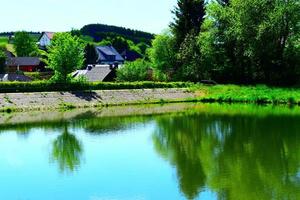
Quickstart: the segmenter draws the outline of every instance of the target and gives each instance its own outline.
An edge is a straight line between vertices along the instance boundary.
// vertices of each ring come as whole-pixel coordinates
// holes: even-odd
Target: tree
[[[49,48],[49,67],[55,71],[54,81],[66,83],[68,80],[68,75],[75,70],[81,68],[84,62],[84,45],[81,43],[79,38],[68,33],[59,33],[55,34],[52,42]]]
[[[38,48],[35,42],[31,36],[27,32],[23,31],[19,32],[16,32],[15,34],[14,43],[14,47],[17,55],[20,57],[37,56],[38,54]]]
[[[5,71],[5,70],[6,64],[5,66],[6,60],[6,56],[4,52],[0,49],[0,74],[4,73]]]
[[[130,48],[129,45],[128,41],[125,38],[118,36],[116,38],[115,36],[112,40],[111,38],[111,43],[114,48],[120,53],[121,53],[125,50],[128,50]]]
[[[152,42],[152,47],[148,49],[148,54],[151,62],[152,62],[154,70],[156,77],[160,80],[165,80],[170,78],[169,75],[173,70],[176,63],[176,59],[175,44],[174,36],[169,32],[164,32],[163,34],[159,35],[158,34]]]
[[[151,63],[145,61],[141,59],[139,59],[137,60],[132,62],[128,62],[121,68],[117,70],[117,80],[120,81],[145,81],[149,79],[149,69],[151,69]]]
[[[88,43],[85,47],[84,54],[85,52],[84,58],[85,56],[84,68],[89,64],[96,64],[98,57],[95,47],[93,44]]]
[[[223,79],[227,79],[227,82],[244,83],[255,83],[259,82],[277,84],[295,83],[299,76],[299,64],[300,51],[297,42],[299,38],[300,5],[298,0],[288,0],[290,1],[280,0],[271,1],[265,0],[231,0],[228,6],[212,3],[208,6],[208,17],[199,38],[201,43],[205,43],[206,51],[202,50],[204,63],[208,63],[206,59],[215,57],[223,59],[212,59],[209,62],[213,61],[212,66],[219,66],[215,72],[223,75]],[[208,41],[202,41],[205,37]]]
[[[197,82],[204,79],[209,79],[208,76],[208,72],[204,70],[206,69],[201,65],[199,46],[197,42],[195,42],[196,35],[193,33],[191,33],[187,35],[185,39],[181,45],[179,52],[177,56],[181,66],[176,72],[176,79],[179,80],[190,81]]]
[[[196,34],[198,34],[200,30],[201,25],[204,19],[205,13],[205,4],[204,0],[178,0],[177,7],[171,12],[175,15],[174,20],[171,24],[170,27],[175,37],[177,50],[178,49],[179,49],[181,44],[189,33],[192,31]]]

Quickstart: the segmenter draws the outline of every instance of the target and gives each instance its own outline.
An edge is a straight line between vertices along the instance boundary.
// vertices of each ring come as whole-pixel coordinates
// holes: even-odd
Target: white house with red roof
[[[51,40],[52,40],[55,33],[53,32],[43,32],[39,39],[39,46],[43,48],[44,48],[50,45],[51,44]]]

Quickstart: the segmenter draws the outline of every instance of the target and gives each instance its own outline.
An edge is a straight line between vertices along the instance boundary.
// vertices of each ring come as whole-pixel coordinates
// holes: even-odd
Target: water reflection
[[[63,172],[72,172],[80,166],[81,158],[83,151],[82,145],[78,139],[72,134],[68,131],[68,127],[65,125],[63,133],[54,140],[53,143],[52,158],[58,163],[60,171]]]
[[[207,114],[197,114],[166,117],[159,117],[157,120],[157,127],[153,136],[153,140],[157,152],[169,162],[176,167],[180,189],[188,199],[193,199],[198,197],[199,193],[206,188],[208,188],[216,193],[219,199],[289,199],[300,199],[300,147],[299,135],[300,126],[300,117],[278,116],[269,116],[261,117],[257,116],[227,115],[218,115],[206,113]]]

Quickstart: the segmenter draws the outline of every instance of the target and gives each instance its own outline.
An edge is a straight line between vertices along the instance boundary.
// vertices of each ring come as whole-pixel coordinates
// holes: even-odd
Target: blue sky
[[[7,31],[25,30],[32,31],[67,31],[73,28],[80,28],[84,25],[91,23],[101,23],[126,27],[155,33],[159,33],[168,26],[169,23],[172,19],[171,11],[176,4],[176,0],[10,0],[1,2],[1,8],[0,17],[1,21],[0,26],[0,32]]]

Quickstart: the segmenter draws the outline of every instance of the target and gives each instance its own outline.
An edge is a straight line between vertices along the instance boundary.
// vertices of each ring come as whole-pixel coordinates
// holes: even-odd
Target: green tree
[[[200,35],[200,43],[205,43],[206,45],[200,47],[206,49],[206,51],[202,50],[204,61],[206,63],[213,61],[212,65],[217,68],[215,72],[224,75],[223,79],[227,79],[231,82],[244,83],[258,82],[271,83],[293,83],[298,79],[299,75],[299,46],[296,45],[299,38],[300,4],[298,0],[276,0],[272,1],[264,0],[231,0],[228,6],[223,6],[216,3],[211,3],[208,7],[208,16],[202,32]],[[223,58],[221,59],[212,59],[214,57]],[[207,42],[202,40],[207,38]],[[213,60],[208,61],[207,58]]]
[[[142,42],[136,45],[140,50],[141,55],[145,55],[147,50],[149,47],[149,45],[145,44],[147,43]]]
[[[81,68],[84,62],[84,45],[80,41],[80,39],[76,36],[72,36],[68,33],[58,33],[55,34],[52,42],[49,48],[49,55],[48,53],[49,61],[49,67],[55,71],[55,76],[54,74],[53,80],[57,82],[63,82],[63,83],[68,81],[68,75],[77,69]]]
[[[179,49],[181,44],[185,39],[187,35],[188,34],[192,31],[197,34],[199,33],[201,25],[204,19],[205,13],[205,4],[204,0],[178,0],[177,5],[177,7],[171,12],[175,15],[174,20],[171,24],[170,27],[175,37],[175,42],[177,49]]]
[[[130,47],[128,42],[125,38],[118,36],[116,38],[115,36],[112,40],[111,38],[111,43],[114,48],[120,53],[121,53],[125,50],[128,50]]]
[[[156,78],[160,80],[166,80],[170,78],[169,76],[173,71],[176,64],[176,63],[175,40],[173,35],[169,32],[164,32],[163,34],[159,35],[158,34],[152,42],[152,47],[148,49],[148,55],[153,65],[154,70]]]
[[[149,69],[151,69],[151,63],[148,62],[141,59],[139,59],[133,62],[126,62],[124,66],[117,70],[117,80],[120,81],[144,81],[149,79]]]
[[[14,42],[14,46],[17,56],[21,57],[36,56],[38,55],[38,48],[34,40],[30,35],[30,34],[24,31],[20,31],[22,32],[16,32],[15,35]]]
[[[88,43],[85,47],[84,51],[85,55],[84,58],[85,56],[84,68],[89,64],[96,64],[98,57],[95,47],[93,44]]]
[[[176,71],[176,79],[178,80],[191,81],[195,82],[199,81],[203,79],[208,79],[208,73],[201,64],[199,46],[197,42],[195,42],[196,35],[193,33],[189,33],[186,37],[184,41],[182,42],[177,58],[179,62],[181,67]]]

